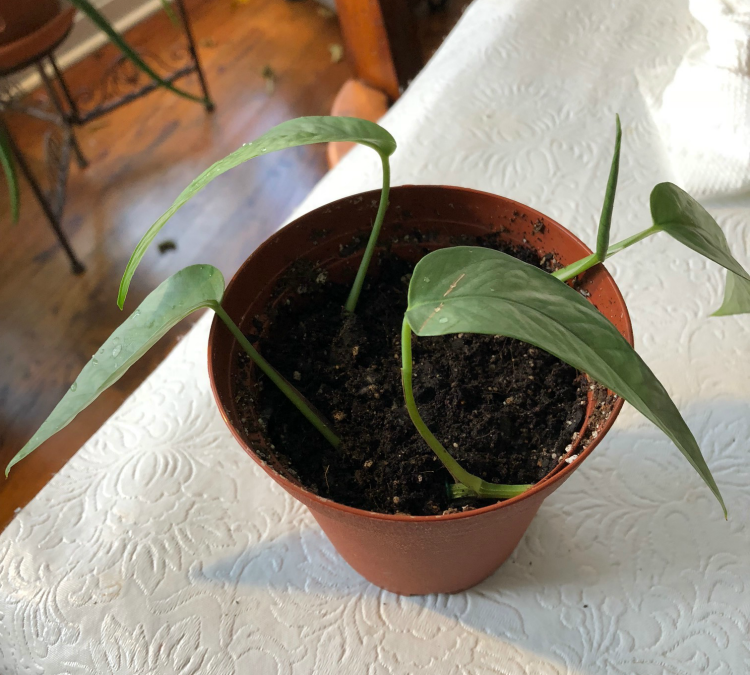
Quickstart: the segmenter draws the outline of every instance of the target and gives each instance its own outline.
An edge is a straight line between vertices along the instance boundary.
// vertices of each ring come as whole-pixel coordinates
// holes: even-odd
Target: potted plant
[[[620,124],[594,253],[558,224],[534,210],[504,198],[459,188],[408,185],[389,191],[389,157],[397,147],[391,136],[376,124],[351,118],[313,117],[287,121],[213,165],[187,187],[141,239],[125,271],[118,300],[121,307],[140,259],[163,225],[190,197],[220,174],[249,159],[279,149],[316,142],[355,141],[376,150],[383,164],[383,188],[322,206],[281,229],[251,255],[226,288],[220,272],[207,264],[181,269],[152,292],[92,358],[41,428],[11,462],[8,469],[73,419],[175,323],[197,309],[207,307],[216,312],[209,343],[209,371],[218,406],[236,439],[284,489],[308,506],[343,557],[364,576],[384,588],[406,594],[455,591],[470,587],[494,571],[512,551],[543,501],[574,471],[608,431],[626,399],[671,438],[725,508],[721,496],[694,438],[663,387],[633,349],[630,323],[621,294],[601,263],[609,257],[662,230],[729,270],[722,315],[750,311],[750,276],[732,256],[720,227],[699,204],[672,183],[658,184],[651,193],[652,227],[610,246],[609,235],[619,164]]]

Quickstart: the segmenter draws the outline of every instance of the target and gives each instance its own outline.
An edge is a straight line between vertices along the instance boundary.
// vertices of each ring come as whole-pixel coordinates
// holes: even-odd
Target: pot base
[[[319,508],[313,501],[306,504],[314,517],[344,560],[365,579],[384,590],[403,595],[424,595],[436,593],[455,593],[468,589],[492,575],[513,552],[528,527],[546,495],[527,501],[522,511],[506,515],[503,511],[491,512],[478,517],[467,511],[464,519],[442,521],[437,528],[434,523],[421,521],[368,519],[367,526],[363,528],[359,518]]]
[[[575,471],[611,428],[624,402],[618,398],[609,417],[602,422],[595,439],[571,462],[559,467],[521,496],[468,512],[437,516],[383,515],[340,505],[306,491],[273,460],[273,451],[260,435],[246,435],[237,411],[231,379],[240,349],[225,326],[215,317],[209,341],[209,374],[219,409],[233,435],[253,459],[285,490],[308,507],[341,556],[360,574],[378,586],[405,595],[460,591],[482,581],[499,567],[514,550],[543,501]],[[502,232],[510,243],[531,245],[542,255],[550,251],[563,266],[592,253],[583,243],[557,223],[529,207],[498,196],[460,188],[432,186],[404,186],[391,189],[390,204],[381,235],[383,242],[417,228],[454,235]],[[248,258],[227,287],[222,306],[245,331],[251,331],[255,317],[265,315],[280,276],[300,258],[328,268],[337,264],[356,268],[358,258],[342,258],[341,251],[356,237],[366,237],[375,215],[379,194],[378,190],[336,201],[306,214],[272,236]],[[610,274],[600,265],[586,272],[580,285],[592,302],[632,344],[632,330],[625,303]],[[261,447],[273,465],[266,464],[252,449]]]

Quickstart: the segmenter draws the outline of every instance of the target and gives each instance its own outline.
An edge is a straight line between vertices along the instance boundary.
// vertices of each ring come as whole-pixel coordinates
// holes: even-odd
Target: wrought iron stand
[[[55,112],[22,104],[20,98],[7,91],[0,91],[0,112],[15,111],[49,122],[57,133],[47,133],[45,140],[45,156],[48,177],[46,190],[31,168],[29,162],[10,133],[7,134],[20,170],[31,185],[32,190],[71,263],[73,274],[80,274],[85,268],[75,254],[62,228],[62,221],[71,151],[81,169],[85,168],[88,163],[75,137],[74,126],[81,126],[151,92],[160,86],[153,81],[137,86],[142,75],[124,56],[120,57],[106,73],[100,85],[100,95],[96,104],[83,110],[80,100],[95,100],[95,95],[89,91],[76,98],[72,94],[52,53],[67,36],[67,32],[61,38],[30,59],[16,65],[11,69],[0,72],[0,76],[11,75],[32,65],[37,68]],[[161,78],[172,83],[192,73],[197,74],[203,96],[203,104],[208,113],[214,110],[197,52],[189,20],[183,0],[174,0],[174,5],[183,27],[187,43],[187,63]],[[157,63],[163,72],[169,68],[160,57],[141,54],[142,58],[147,58]],[[123,84],[131,89],[123,93],[116,92]],[[46,64],[50,64],[53,78],[45,70]],[[8,131],[1,117],[0,124]],[[118,95],[111,96],[113,88]]]

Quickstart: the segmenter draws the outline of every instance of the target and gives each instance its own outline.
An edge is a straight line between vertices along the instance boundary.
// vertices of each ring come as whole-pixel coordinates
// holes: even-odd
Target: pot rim
[[[431,515],[385,514],[348,506],[318,495],[299,484],[292,482],[255,454],[238,429],[234,426],[221,402],[214,375],[212,358],[217,328],[223,325],[215,314],[211,325],[208,344],[208,370],[212,393],[222,418],[241,447],[290,494],[302,493],[306,499],[324,508],[331,508],[343,514],[377,520],[414,523],[441,523],[483,515],[521,502],[559,482],[564,481],[595,448],[613,426],[625,402],[623,398],[618,396],[609,415],[587,447],[579,452],[577,458],[555,473],[559,464],[552,468],[549,473],[521,495],[468,511],[449,514]],[[518,201],[483,191],[450,185],[421,185],[408,184],[390,188],[392,193],[422,187],[462,192],[503,199],[562,229],[589,254],[593,252],[577,236],[555,220]],[[235,273],[226,288],[224,295],[228,294],[244,267],[256,256],[262,256],[265,249],[271,245],[276,234],[308,213],[365,195],[372,191],[365,191],[326,203],[289,222],[271,235],[253,251]],[[634,342],[631,319],[624,299],[615,281],[604,265],[600,264],[601,273],[613,281],[615,301],[622,307],[625,326],[625,338],[632,347]]]

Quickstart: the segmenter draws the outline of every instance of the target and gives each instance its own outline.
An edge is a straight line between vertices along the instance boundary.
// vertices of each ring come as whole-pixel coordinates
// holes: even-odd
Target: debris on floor
[[[261,71],[261,75],[265,81],[266,85],[266,90],[269,95],[274,93],[275,89],[276,81],[276,76],[275,72],[270,65],[265,65]]]
[[[338,63],[342,61],[344,54],[344,49],[342,45],[337,43],[329,44],[329,49],[331,56],[331,63]]]
[[[164,254],[170,251],[176,250],[177,248],[176,242],[173,240],[165,240],[157,244],[158,250],[160,254]]]

